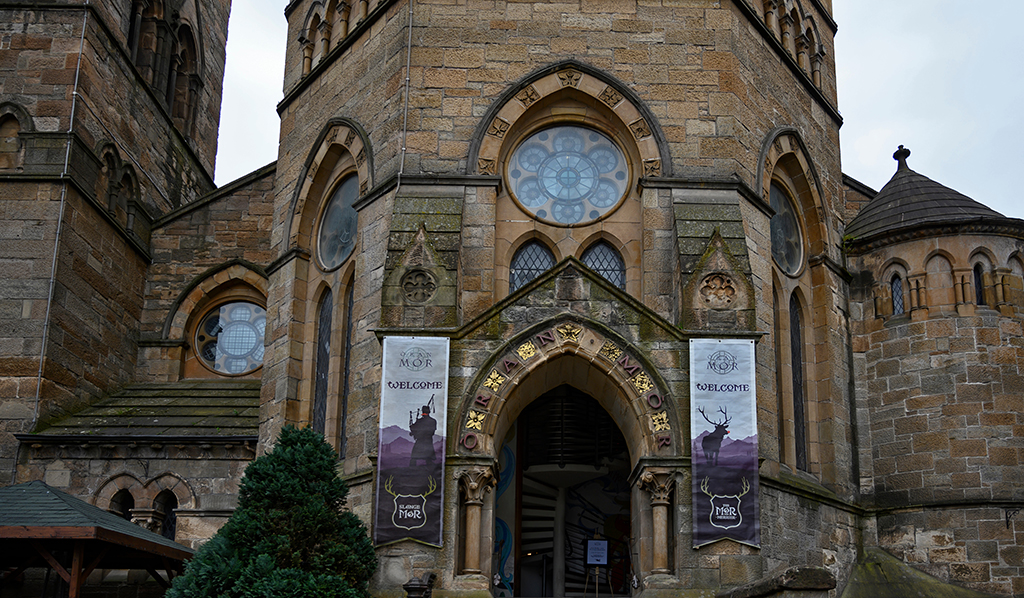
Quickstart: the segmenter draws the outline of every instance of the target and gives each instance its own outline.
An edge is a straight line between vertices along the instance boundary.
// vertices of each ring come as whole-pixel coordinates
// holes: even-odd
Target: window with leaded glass
[[[598,273],[614,285],[625,290],[625,269],[623,259],[617,250],[607,243],[602,241],[593,245],[586,250],[581,257],[583,263],[590,268]]]
[[[525,285],[553,266],[555,261],[553,255],[550,250],[538,241],[530,241],[521,247],[516,253],[511,261],[509,276],[510,292],[513,292]]]
[[[894,274],[890,282],[892,301],[892,315],[899,315],[904,313],[904,309],[902,281],[898,274]]]
[[[345,335],[342,397],[339,412],[339,424],[338,428],[339,440],[338,444],[340,456],[344,459],[347,442],[347,402],[349,387],[353,324],[354,290],[354,285],[351,279],[347,286],[345,306]]]
[[[324,435],[325,429],[329,374],[330,346],[331,326],[333,306],[333,299],[332,292],[328,289],[321,300],[317,318],[316,357],[314,379],[314,391],[312,417],[311,425],[314,431]]]
[[[266,322],[266,313],[263,307],[248,301],[237,301],[221,304],[204,315],[196,331],[195,345],[202,364],[216,373],[226,375],[241,375],[249,373],[262,366],[264,351],[264,337]]]
[[[801,269],[803,257],[803,242],[796,209],[790,194],[779,183],[771,182],[769,192],[770,207],[774,210],[775,214],[770,221],[770,229],[772,254],[780,269],[788,275],[795,276]]]
[[[799,301],[794,293],[790,300],[790,331],[793,415],[796,466],[800,470],[807,471],[806,435],[805,424],[805,398],[803,374],[802,339],[802,321]]]
[[[595,130],[574,125],[562,125],[541,130],[528,137],[512,153],[506,172],[511,194],[523,209],[535,217],[553,224],[567,226],[585,224],[600,219],[614,210],[625,197],[630,184],[629,166],[624,153],[614,141],[606,135]]]
[[[980,306],[985,305],[984,297],[983,274],[983,266],[979,263],[974,266],[973,273],[973,278],[975,294],[976,304]]]

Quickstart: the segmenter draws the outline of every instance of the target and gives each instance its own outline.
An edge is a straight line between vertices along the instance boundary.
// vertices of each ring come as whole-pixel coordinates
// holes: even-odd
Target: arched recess
[[[765,204],[769,204],[770,184],[781,172],[791,185],[802,216],[811,256],[824,255],[830,247],[836,247],[840,241],[831,233],[834,229],[829,210],[825,208],[822,186],[812,158],[797,130],[788,126],[775,128],[765,137],[759,156],[756,188],[761,190]]]
[[[322,130],[307,157],[290,203],[290,217],[285,224],[285,231],[289,249],[298,249],[310,250],[312,243],[313,226],[321,199],[347,170],[358,176],[360,198],[374,186],[373,151],[367,134],[354,120],[339,116],[329,120]]]
[[[956,263],[954,256],[943,250],[937,250],[927,257],[924,266],[925,274],[923,282],[918,276],[913,282],[911,306],[921,308],[951,308],[957,303],[954,291],[954,270]],[[923,284],[925,292],[921,293],[918,284]]]
[[[179,295],[169,310],[163,326],[162,339],[183,339],[190,319],[205,307],[207,298],[218,288],[230,284],[240,284],[249,286],[262,296],[264,301],[267,294],[267,278],[261,268],[243,260],[236,259],[212,268],[198,275]]]
[[[677,457],[683,454],[679,408],[670,396],[667,385],[645,355],[613,331],[600,323],[580,318],[559,317],[536,325],[521,333],[494,352],[479,370],[462,399],[451,440],[451,451],[465,455],[497,457],[496,439],[502,439],[520,413],[536,398],[562,384],[571,386],[592,396],[611,415],[629,446],[631,464],[635,466],[641,459]]]
[[[142,496],[138,499],[136,504],[139,508],[150,509],[154,508],[154,501],[161,492],[168,491],[175,495],[178,509],[198,509],[198,502],[195,493],[187,481],[179,475],[172,472],[164,472],[146,482],[143,486]]]
[[[609,75],[581,62],[572,60],[556,63],[528,75],[501,94],[478,125],[471,144],[468,172],[505,178],[496,200],[494,297],[497,301],[509,293],[508,261],[516,249],[511,243],[536,233],[558,241],[548,246],[556,256],[578,255],[585,249],[584,242],[598,232],[625,254],[643,257],[644,208],[640,201],[640,183],[644,178],[670,175],[671,163],[668,146],[657,120],[635,93]],[[626,262],[626,291],[635,296],[642,296],[642,259]],[[571,173],[572,182],[555,177],[554,172]],[[563,152],[558,144],[573,139]],[[562,160],[576,161],[575,165],[561,164]],[[558,185],[566,186],[560,192],[553,189]]]
[[[32,121],[27,112],[16,104],[3,101],[0,105],[0,170],[14,170],[21,171],[24,166],[25,149],[21,134],[32,129]]]
[[[111,476],[101,484],[99,488],[92,496],[91,502],[94,506],[109,511],[114,495],[123,490],[128,490],[136,501],[140,500],[144,493],[143,484],[136,476],[126,472],[122,472]]]
[[[522,332],[493,353],[471,382],[449,425],[450,453],[454,454],[463,502],[451,507],[459,509],[457,534],[464,539],[464,558],[455,567],[463,574],[482,573],[489,576],[488,559],[480,559],[494,544],[492,531],[505,542],[513,542],[522,557],[527,537],[511,530],[522,526],[489,522],[493,529],[481,525],[480,511],[485,503],[497,513],[506,512],[506,522],[523,520],[525,509],[534,512],[535,504],[517,500],[515,506],[485,497],[501,458],[508,458],[505,442],[515,425],[516,435],[529,434],[531,424],[520,419],[545,397],[558,403],[568,398],[576,410],[589,403],[606,412],[606,424],[609,438],[622,434],[617,450],[628,452],[628,459],[619,459],[620,466],[611,486],[628,487],[631,495],[628,510],[630,531],[612,542],[640,557],[631,561],[638,574],[671,573],[669,556],[676,534],[670,532],[669,515],[679,456],[688,451],[683,449],[680,412],[663,379],[643,353],[613,331],[593,320],[563,315],[538,324]],[[558,509],[584,469],[592,475],[600,468],[589,465],[561,466],[542,458],[538,465],[556,468],[530,473],[530,480],[540,481]],[[562,568],[560,538],[571,539],[556,517],[550,526],[555,589],[564,586],[569,571]],[[517,592],[527,565],[524,559],[522,569],[515,573]],[[525,469],[517,469],[516,479],[526,480]],[[530,542],[547,542],[545,538],[533,537]],[[522,452],[516,461],[530,461]],[[567,420],[567,429],[579,423]]]
[[[534,105],[564,90],[573,90],[590,100],[610,109],[634,137],[643,168],[642,176],[671,176],[672,165],[667,140],[657,119],[632,89],[608,74],[577,60],[564,60],[534,71],[508,87],[493,103],[478,125],[471,142],[467,171],[471,174],[497,175],[500,162],[499,157],[505,135],[514,123]]]

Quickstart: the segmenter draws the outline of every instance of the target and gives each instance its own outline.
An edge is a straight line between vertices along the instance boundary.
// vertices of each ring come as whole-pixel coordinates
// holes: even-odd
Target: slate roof
[[[15,549],[16,540],[28,542],[31,538],[50,540],[91,540],[104,542],[180,560],[190,557],[193,551],[162,536],[49,486],[41,480],[0,488],[0,538],[4,547],[0,551],[0,555],[9,552],[18,553]]]
[[[944,186],[912,170],[907,165],[906,159],[911,153],[901,145],[893,157],[898,161],[898,169],[892,178],[846,227],[846,236],[858,243],[879,236],[924,226],[947,224],[960,224],[991,219],[1009,220],[1002,214],[954,190]]]
[[[146,384],[131,386],[76,413],[55,422],[35,436],[40,437],[52,436],[85,435],[92,437],[116,436],[147,437],[159,436],[254,437],[258,435],[260,380],[189,380],[172,383]]]

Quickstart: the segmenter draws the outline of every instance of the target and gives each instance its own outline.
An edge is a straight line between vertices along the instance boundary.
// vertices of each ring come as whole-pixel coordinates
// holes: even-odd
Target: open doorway
[[[564,384],[535,399],[520,415],[505,438],[499,456],[499,480],[495,504],[494,595],[499,598],[516,596],[529,597],[600,595],[629,595],[633,569],[630,539],[629,453],[622,434],[609,414],[591,396]],[[594,539],[607,541],[607,564],[600,567],[587,566],[587,542]]]

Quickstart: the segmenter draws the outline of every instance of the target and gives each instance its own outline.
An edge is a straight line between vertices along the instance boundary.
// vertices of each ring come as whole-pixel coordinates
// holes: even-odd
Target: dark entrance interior
[[[494,595],[534,597],[594,594],[607,595],[629,595],[632,575],[630,548],[630,494],[628,485],[629,457],[625,440],[609,414],[592,397],[565,384],[537,398],[521,414],[504,442],[499,460],[500,471],[495,518],[496,523],[493,571],[497,572]],[[607,540],[607,565],[599,568],[587,567],[587,540]]]

